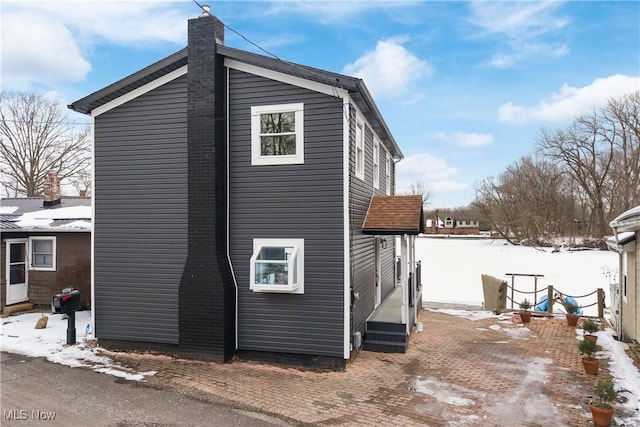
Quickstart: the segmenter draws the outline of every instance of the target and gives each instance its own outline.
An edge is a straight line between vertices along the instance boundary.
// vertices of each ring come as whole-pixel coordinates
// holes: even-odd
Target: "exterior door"
[[[374,255],[374,282],[375,290],[374,288],[375,302],[375,308],[377,308],[381,301],[381,240],[379,237],[375,237],[374,242]]]
[[[23,302],[28,300],[28,273],[27,250],[28,243],[27,239],[11,239],[6,241],[6,290],[6,305]]]

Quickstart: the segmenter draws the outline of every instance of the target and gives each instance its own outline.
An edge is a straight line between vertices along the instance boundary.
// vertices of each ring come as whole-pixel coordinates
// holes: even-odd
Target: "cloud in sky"
[[[553,40],[548,40],[553,34],[558,32],[569,24],[569,20],[564,17],[556,16],[556,12],[561,3],[556,1],[532,2],[504,2],[500,1],[490,2],[469,2],[470,14],[469,21],[481,30],[480,36],[501,38],[506,46],[503,51],[494,53],[484,64],[497,68],[509,68],[529,58],[538,57],[551,57],[555,58],[567,55],[571,49],[564,43]]]
[[[384,40],[378,41],[374,50],[367,52],[354,62],[346,65],[343,70],[344,74],[355,76],[363,79],[368,87],[375,96],[384,97],[397,97],[406,94],[414,81],[432,76],[433,71],[431,65],[426,61],[420,59],[406,49],[402,44],[407,39],[401,38],[391,38]]]
[[[449,166],[444,159],[433,156],[427,153],[421,153],[404,158],[397,166],[397,180],[396,185],[397,191],[400,195],[407,190],[411,182],[420,182],[426,184],[430,191],[434,193],[453,192],[460,191],[468,188],[468,185],[457,181],[456,178],[459,172],[456,168]]]
[[[499,107],[498,111],[499,121],[522,123],[530,121],[565,121],[590,112],[594,109],[605,105],[610,98],[616,98],[640,89],[640,77],[628,76],[618,74],[594,80],[591,84],[583,87],[574,87],[564,84],[559,90],[532,106],[515,105],[511,102],[506,103]]]
[[[186,16],[169,4],[147,2],[122,2],[106,1],[96,2],[80,1],[58,2],[4,2],[2,17],[2,65],[3,85],[24,91],[34,84],[82,81],[92,68],[88,58],[96,43],[104,42],[125,45],[138,45],[148,48],[151,43],[168,42],[181,45],[186,43]]]
[[[434,140],[446,142],[457,146],[472,147],[480,147],[492,144],[494,140],[494,136],[491,134],[472,132],[470,133],[466,132],[458,131],[451,134],[448,134],[444,132],[438,132],[425,136],[425,140]]]

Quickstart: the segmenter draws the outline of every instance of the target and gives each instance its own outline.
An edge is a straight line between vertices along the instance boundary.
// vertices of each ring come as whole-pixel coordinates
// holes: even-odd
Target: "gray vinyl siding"
[[[94,246],[96,336],[101,339],[128,340],[174,344],[178,344],[178,289],[187,253],[187,214],[186,75],[96,117],[95,122],[95,191]]]
[[[344,289],[343,124],[342,100],[333,97],[235,70],[229,70],[229,135],[230,255],[238,287],[238,349],[243,350],[261,351],[344,357]],[[250,110],[252,106],[304,103],[304,164],[251,166],[251,139]],[[304,294],[259,293],[250,290],[249,267],[254,238],[304,238]]]
[[[381,147],[379,151],[381,176],[379,189],[373,189],[373,135],[371,127],[365,122],[365,148],[364,152],[365,168],[364,180],[356,177],[355,172],[356,165],[355,136],[355,112],[352,108],[351,112],[349,184],[351,253],[351,287],[359,294],[359,298],[355,303],[352,314],[353,318],[352,332],[359,331],[364,333],[366,320],[373,313],[375,305],[375,276],[374,265],[375,259],[374,236],[362,234],[362,228],[371,199],[374,194],[385,194],[386,188],[385,178],[386,164],[386,151]],[[394,245],[394,236],[386,236],[387,242],[387,249],[381,249],[381,302],[385,299],[393,289],[395,284]],[[390,181],[394,182],[393,170]]]

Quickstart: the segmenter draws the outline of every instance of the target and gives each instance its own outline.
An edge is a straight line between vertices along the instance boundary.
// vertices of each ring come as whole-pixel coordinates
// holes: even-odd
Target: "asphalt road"
[[[263,426],[286,425],[281,420],[261,414],[238,410],[203,402],[169,391],[152,388],[140,382],[123,380],[110,375],[97,373],[87,369],[73,368],[51,363],[41,358],[33,358],[2,352],[0,356],[0,426],[67,426],[167,427],[176,426]]]

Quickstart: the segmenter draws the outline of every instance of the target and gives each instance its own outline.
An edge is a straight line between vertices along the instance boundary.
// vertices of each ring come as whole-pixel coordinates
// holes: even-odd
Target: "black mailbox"
[[[55,313],[60,313],[67,314],[75,312],[81,308],[81,295],[79,290],[68,288],[63,289],[61,293],[57,294],[52,297],[52,308]]]

